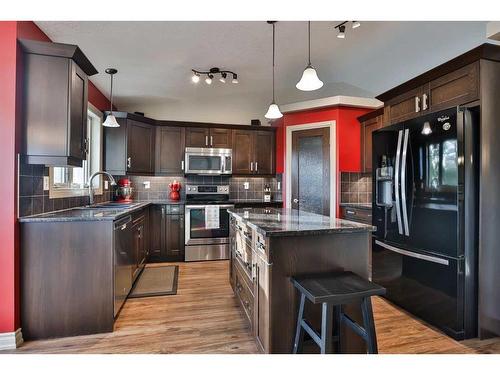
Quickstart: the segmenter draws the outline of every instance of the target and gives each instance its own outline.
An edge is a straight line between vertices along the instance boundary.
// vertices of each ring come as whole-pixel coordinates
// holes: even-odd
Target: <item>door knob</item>
[[[299,201],[296,197],[295,199],[294,197],[293,202],[297,204]]]

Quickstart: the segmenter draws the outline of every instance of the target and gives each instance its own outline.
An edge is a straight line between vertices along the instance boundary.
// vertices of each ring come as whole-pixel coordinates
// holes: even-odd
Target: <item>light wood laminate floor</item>
[[[257,353],[257,348],[248,331],[247,324],[239,308],[228,281],[228,261],[214,261],[213,262],[179,263],[179,282],[177,295],[169,296],[129,299],[125,304],[115,324],[115,331],[110,333],[46,340],[30,341],[15,351],[4,351],[11,353]],[[380,298],[373,299],[376,328],[380,353],[500,353],[500,339],[484,340],[471,340],[457,342],[406,313]]]

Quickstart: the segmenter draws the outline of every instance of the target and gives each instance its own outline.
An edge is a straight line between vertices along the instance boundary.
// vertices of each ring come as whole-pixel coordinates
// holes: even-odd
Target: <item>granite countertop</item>
[[[370,203],[340,203],[339,205],[342,207],[349,207],[367,209],[372,209],[372,204]]]
[[[254,228],[259,232],[266,236],[289,236],[316,235],[336,233],[371,232],[377,229],[372,226],[341,219],[332,218],[325,216],[292,209],[287,209],[271,208],[267,209],[261,208],[251,208],[249,209],[229,209],[228,211],[234,216],[242,220],[248,225]]]

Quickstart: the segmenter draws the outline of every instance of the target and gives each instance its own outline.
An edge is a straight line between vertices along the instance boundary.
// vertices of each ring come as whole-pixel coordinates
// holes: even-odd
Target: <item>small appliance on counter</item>
[[[266,184],[264,188],[264,202],[268,202],[267,203],[271,202],[271,189],[269,185],[270,184]]]
[[[122,178],[118,180],[118,186],[116,190],[116,201],[119,202],[125,203],[132,202],[133,188],[131,187],[131,183],[129,179],[127,178]]]
[[[168,185],[171,191],[170,190],[169,199],[175,201],[181,200],[180,199],[180,194],[179,192],[181,188],[181,183],[175,180],[173,182]]]

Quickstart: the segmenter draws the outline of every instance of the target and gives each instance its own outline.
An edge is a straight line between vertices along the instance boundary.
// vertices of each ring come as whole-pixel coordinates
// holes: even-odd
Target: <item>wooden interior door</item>
[[[324,128],[312,129],[292,132],[292,155],[291,188],[292,208],[324,215],[330,215],[330,129],[326,127]]]

